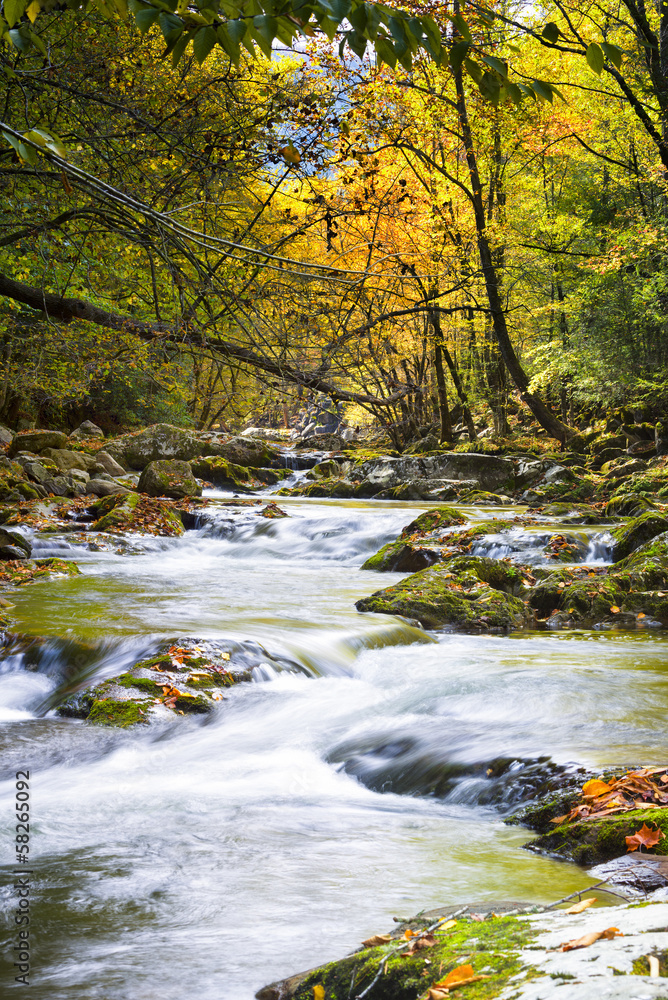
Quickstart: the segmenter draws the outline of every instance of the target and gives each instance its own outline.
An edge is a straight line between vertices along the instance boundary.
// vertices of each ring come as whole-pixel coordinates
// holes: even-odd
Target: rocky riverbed
[[[503,890],[543,904],[596,881],[633,900],[653,900],[665,884],[666,821],[662,779],[663,637],[668,621],[668,508],[663,499],[664,458],[600,460],[596,436],[580,452],[558,456],[453,452],[402,457],[334,446],[324,453],[247,438],[200,434],[162,425],[108,442],[34,430],[12,438],[1,470],[4,652],[0,690],[9,760],[27,749],[62,793],[61,777],[82,798],[95,798],[79,848],[108,827],[125,843],[113,809],[133,828],[142,792],[159,820],[148,834],[170,858],[169,839],[183,829],[183,795],[175,807],[169,780],[186,789],[186,760],[204,799],[222,782],[226,795],[202,815],[207,856],[228,888],[214,908],[221,920],[242,923],[265,958],[262,969],[222,957],[215,979],[229,984],[229,997],[246,1000],[269,979],[350,950],[352,928],[343,927],[353,893],[356,926],[369,930],[401,900],[391,872],[402,869],[414,907],[469,900],[477,887],[483,902],[461,914],[449,938],[396,961],[407,985],[386,995],[416,999],[463,965],[492,978],[461,984],[462,995],[493,997],[515,988],[528,998],[550,963],[526,959],[527,914],[477,919]],[[288,854],[292,873],[271,927],[290,909],[300,936],[266,938],[252,923],[260,829],[273,829],[271,884]],[[487,948],[499,961],[478,967],[474,930],[507,922],[521,949],[490,936]],[[233,874],[214,845],[217,829],[233,830],[245,886],[232,891]],[[107,804],[103,791],[136,752],[151,781],[128,779]],[[372,981],[393,942],[352,963]],[[304,987],[310,996],[339,1000],[328,974]],[[50,831],[62,825],[61,803],[41,788]],[[145,955],[133,952],[133,964],[155,975],[150,934],[142,930]],[[618,970],[635,989],[642,957],[630,952]],[[60,980],[88,997],[78,958]],[[371,878],[360,838],[369,836],[382,874]],[[331,909],[322,941],[310,934],[322,905]],[[564,966],[563,989],[585,984],[590,980]],[[167,927],[174,910],[157,903],[158,926]],[[335,904],[319,879],[339,884]],[[435,856],[443,858],[437,882],[429,875]],[[56,954],[48,980],[58,997]],[[67,851],[50,833],[49,851]],[[102,977],[114,996],[110,963]],[[322,870],[324,843],[335,852]],[[422,919],[402,928],[423,934]],[[354,869],[360,888],[340,875]],[[249,899],[243,917],[233,901]],[[610,474],[639,461],[622,477]]]

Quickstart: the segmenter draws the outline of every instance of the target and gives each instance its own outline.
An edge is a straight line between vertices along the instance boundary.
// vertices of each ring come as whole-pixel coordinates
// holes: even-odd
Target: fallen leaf
[[[591,932],[577,939],[574,939],[561,945],[557,950],[561,952],[569,952],[567,951],[588,947],[600,939],[612,939],[618,936],[622,936],[622,932],[613,926],[602,931],[596,932]]]
[[[456,967],[442,980],[433,984],[430,993],[431,1000],[441,1000],[441,997],[448,995],[449,991],[481,980],[491,978],[490,976],[482,975],[475,975],[472,965],[469,964]]]
[[[323,985],[317,985],[313,987],[313,1000],[325,1000],[325,990]]]
[[[656,977],[660,976],[660,965],[659,960],[656,956],[650,955],[647,958],[649,966],[649,975],[652,977]]]
[[[433,947],[437,942],[435,937],[431,934],[426,934],[426,935],[414,937],[411,941],[407,951],[400,953],[402,957],[409,957],[415,954],[417,951]]]
[[[444,923],[438,925],[438,930],[443,931],[448,930],[457,925],[457,921],[453,919],[449,919]]]
[[[363,946],[368,948],[377,946],[389,943],[392,939],[390,935],[379,935],[377,934],[363,941],[362,944]]]
[[[584,899],[564,911],[566,914],[577,914],[582,912],[591,906],[597,901],[596,897],[592,897],[590,898]]]
[[[661,839],[665,838],[665,834],[658,828],[652,829],[645,824],[632,835],[625,838],[627,845],[627,853],[633,852],[641,847],[649,848],[657,845]]]
[[[614,605],[610,607],[610,611],[614,614],[620,613],[620,608]]]
[[[584,797],[595,797],[610,791],[612,791],[611,786],[599,779],[593,779],[585,783],[582,790]]]

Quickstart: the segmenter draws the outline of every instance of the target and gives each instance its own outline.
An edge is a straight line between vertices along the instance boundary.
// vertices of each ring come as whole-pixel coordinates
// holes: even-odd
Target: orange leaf
[[[622,936],[622,932],[618,928],[611,927],[599,932],[592,932],[581,937],[562,944],[558,950],[562,952],[588,947],[600,939],[612,939],[618,936]]]
[[[659,828],[653,829],[649,828],[645,823],[643,826],[632,835],[626,837],[627,849],[627,853],[633,852],[641,847],[649,848],[656,846],[661,839],[666,836]]]
[[[596,897],[592,897],[580,901],[564,911],[566,914],[577,914],[583,912],[597,901]]]
[[[615,606],[614,605],[610,607],[610,611],[614,614],[620,613],[620,608],[617,606]]]
[[[460,985],[471,980],[474,975],[474,969],[469,963],[455,968],[442,980],[434,984],[435,988],[441,988],[448,989],[455,985]]]
[[[599,779],[593,779],[585,783],[582,790],[585,797],[596,797],[611,791],[612,789],[610,785]]]

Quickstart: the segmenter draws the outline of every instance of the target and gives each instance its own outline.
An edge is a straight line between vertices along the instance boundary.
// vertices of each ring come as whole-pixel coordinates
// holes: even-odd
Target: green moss
[[[658,535],[668,530],[668,519],[658,511],[648,510],[632,520],[627,524],[614,529],[612,533],[614,542],[613,551],[613,561],[619,561]]]
[[[174,709],[185,714],[205,714],[213,711],[213,705],[210,700],[201,695],[195,696],[183,693],[176,697],[174,704]]]
[[[440,507],[421,514],[404,528],[401,533],[402,538],[415,535],[417,533],[432,533],[438,529],[442,529],[466,523],[466,519],[455,509],[450,507]]]
[[[116,683],[125,688],[134,688],[157,697],[162,694],[162,684],[149,678],[137,677],[132,673],[125,673],[116,678]]]
[[[632,967],[632,974],[640,976],[647,976],[651,975],[649,962],[647,956],[643,956],[633,961]],[[668,951],[655,949],[650,953],[659,960],[659,977],[668,977]]]
[[[220,487],[248,492],[247,484],[253,483],[253,477],[248,468],[234,463],[221,456],[213,456],[198,459],[190,464],[194,475],[211,482]]]
[[[525,846],[532,849],[566,858],[584,866],[601,863],[623,855],[627,852],[626,837],[632,835],[645,823],[648,827],[661,829],[666,835],[652,851],[656,854],[668,855],[668,808],[634,810],[598,819],[561,825]]]
[[[460,920],[455,928],[447,932],[435,932],[437,943],[431,948],[418,951],[414,956],[401,957],[400,952],[408,946],[408,942],[393,941],[389,944],[356,952],[340,961],[330,963],[308,973],[295,990],[294,1000],[313,1000],[315,986],[323,986],[325,1000],[346,1000],[364,991],[376,977],[383,959],[389,955],[383,975],[379,978],[370,995],[370,1000],[417,1000],[435,982],[443,978],[453,969],[462,964],[471,964],[476,972],[486,968],[489,978],[466,986],[466,1000],[489,1000],[499,995],[511,977],[517,975],[522,968],[521,951],[534,936],[529,926],[512,917],[498,917],[479,922]],[[416,930],[425,926],[415,923]]]
[[[119,527],[127,527],[132,518],[132,514],[139,503],[140,496],[137,492],[128,494],[116,494],[105,498],[98,504],[92,506],[96,513],[100,510],[101,514],[91,527],[91,530],[104,531]]]
[[[93,701],[88,717],[88,721],[95,724],[123,728],[139,723],[147,723],[146,707],[151,703],[147,700],[140,702],[133,700],[118,700],[110,698]]]
[[[531,623],[533,617],[522,600],[512,595],[522,588],[522,570],[505,562],[481,558],[461,557],[413,574],[397,584],[357,602],[357,610],[398,615],[417,619],[427,627],[451,626],[472,631],[518,627]]]

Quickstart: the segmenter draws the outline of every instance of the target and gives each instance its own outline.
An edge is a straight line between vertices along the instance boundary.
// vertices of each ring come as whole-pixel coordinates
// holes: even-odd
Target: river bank
[[[410,551],[440,554],[428,571],[471,557],[538,574],[585,574],[587,583],[611,572],[615,533],[634,521],[632,512],[607,514],[602,503],[554,508],[455,502],[451,536],[429,535],[435,509],[444,523],[444,503],[275,496],[280,486],[256,483],[255,497],[204,486],[203,497],[151,498],[134,521],[93,527],[114,510],[91,510],[103,497],[37,498],[7,505],[6,527],[29,541],[32,557],[62,560],[79,572],[30,583],[6,579],[11,627],[0,674],[3,756],[8,776],[31,756],[41,817],[35,833],[37,893],[50,930],[43,947],[44,990],[51,996],[95,996],[85,972],[91,960],[107,997],[148,996],[158,983],[162,996],[181,999],[195,976],[203,995],[247,1000],[267,982],[342,955],[397,915],[461,900],[515,898],[546,903],[592,884],[584,867],[521,849],[533,834],[502,820],[545,793],[630,764],[660,763],[666,703],[664,632],[625,610],[557,627],[539,612],[518,631],[413,624],[392,614],[359,613],[354,604],[405,580],[408,569],[360,569],[422,517]],[[124,677],[115,694],[132,692],[127,674],[142,683],[135,696],[160,714],[116,728],[108,719],[56,715],[68,698]],[[180,966],[165,971],[157,957],[166,935],[180,956]],[[179,707],[173,690],[211,702],[202,714]],[[132,473],[123,469],[119,506],[133,493]],[[485,554],[462,553],[463,545],[484,546]],[[240,933],[249,944],[246,955],[234,947]],[[16,561],[24,573],[35,559]],[[286,471],[303,479],[309,469]],[[664,516],[660,497],[653,516]]]

